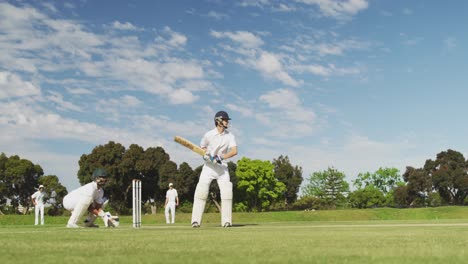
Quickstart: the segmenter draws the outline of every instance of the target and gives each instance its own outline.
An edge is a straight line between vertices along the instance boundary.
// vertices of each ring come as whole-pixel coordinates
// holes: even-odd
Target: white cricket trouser
[[[168,202],[166,206],[165,211],[166,222],[167,224],[171,223],[174,224],[175,222],[175,213],[176,203],[174,202]],[[171,215],[172,220],[170,223],[170,213]]]
[[[225,196],[224,191],[226,189],[221,187],[225,182],[231,184],[229,172],[227,167],[214,164],[206,162],[202,170],[199,181],[196,188],[195,193],[194,202],[192,212],[192,218],[191,223],[197,222],[200,226],[202,221],[202,215],[204,211],[209,191],[209,186],[213,180],[217,180],[218,185],[220,188],[221,196],[221,200]],[[221,211],[222,224],[228,222],[232,224],[232,198],[226,202],[222,200],[222,203],[226,203],[231,206],[224,206],[226,209]],[[232,188],[230,196],[232,197]]]
[[[85,213],[87,211],[93,200],[93,198],[89,196],[79,195],[69,195],[71,194],[64,196],[63,202],[64,208],[69,211],[71,211],[71,215],[68,224],[78,224],[79,220]]]
[[[39,213],[40,215],[41,221],[41,225],[44,225],[44,204],[42,203],[35,205],[35,225],[38,225],[39,221]]]

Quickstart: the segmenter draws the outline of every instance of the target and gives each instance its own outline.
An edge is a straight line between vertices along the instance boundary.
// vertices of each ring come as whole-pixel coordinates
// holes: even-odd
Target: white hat
[[[39,185],[39,188],[44,188],[44,185]]]
[[[173,186],[173,183],[169,183],[169,187]]]

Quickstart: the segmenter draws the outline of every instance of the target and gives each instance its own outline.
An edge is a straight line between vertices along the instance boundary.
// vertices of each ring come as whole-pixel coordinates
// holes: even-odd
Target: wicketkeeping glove
[[[109,212],[105,212],[104,217],[103,215],[103,220],[106,227],[118,227],[119,225],[119,220],[118,216],[112,216]]]

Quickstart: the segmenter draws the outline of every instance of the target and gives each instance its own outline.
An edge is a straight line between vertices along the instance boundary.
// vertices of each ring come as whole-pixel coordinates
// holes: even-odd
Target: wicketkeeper
[[[217,180],[221,197],[221,227],[232,227],[232,210],[233,188],[230,177],[226,160],[237,155],[237,146],[235,138],[233,134],[227,130],[230,118],[228,114],[224,111],[219,111],[214,118],[215,128],[207,132],[201,140],[200,147],[205,150],[204,161],[204,165],[195,191],[191,222],[193,228],[197,228],[201,226],[202,217],[209,191],[210,184],[212,180]]]
[[[88,211],[88,215],[85,221],[85,227],[99,227],[93,223],[99,215],[102,219],[106,227],[117,227],[119,224],[118,218],[114,217],[108,212],[104,212],[103,208],[107,202],[104,196],[103,186],[107,183],[108,176],[107,172],[102,168],[98,168],[93,171],[93,181],[76,189],[65,196],[63,200],[64,209],[71,211],[71,216],[67,224],[67,228],[79,228],[78,222],[83,215]]]

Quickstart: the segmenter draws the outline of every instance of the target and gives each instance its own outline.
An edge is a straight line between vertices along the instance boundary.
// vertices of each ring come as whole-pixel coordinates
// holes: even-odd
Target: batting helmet
[[[222,125],[224,127],[222,120],[231,120],[227,112],[224,111],[220,111],[216,113],[214,119],[215,126],[218,126],[218,124]],[[225,128],[227,128],[226,126]]]
[[[107,178],[108,176],[108,175],[105,169],[103,168],[98,168],[94,170],[92,176],[94,180],[95,180],[100,177]]]
[[[224,111],[220,111],[216,113],[215,118],[215,119],[230,120],[231,120],[227,112]]]

